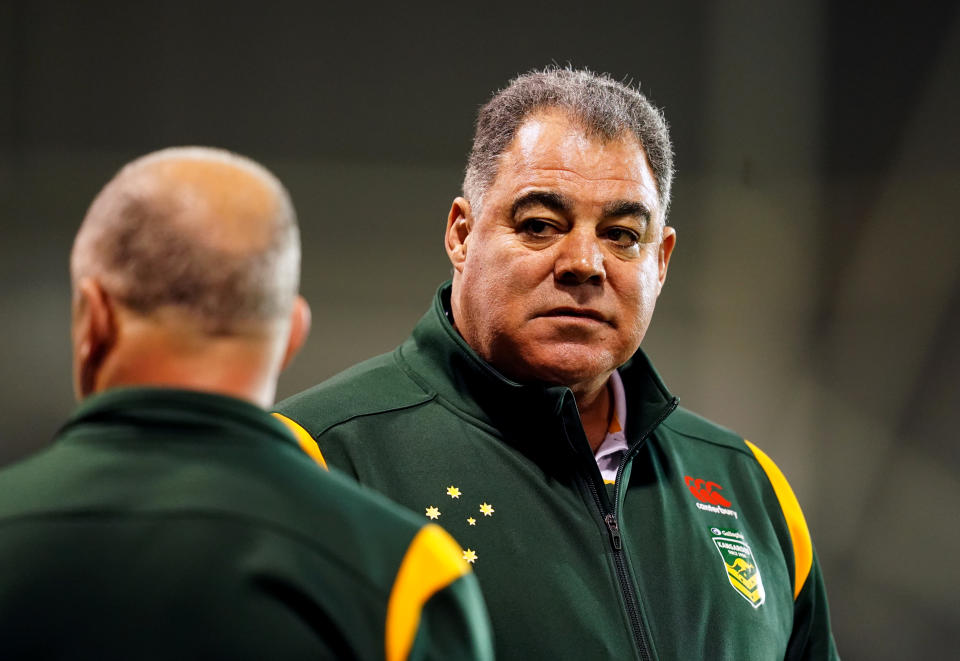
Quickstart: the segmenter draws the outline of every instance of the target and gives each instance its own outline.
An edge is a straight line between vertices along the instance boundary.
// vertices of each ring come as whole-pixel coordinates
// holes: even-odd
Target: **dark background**
[[[839,647],[846,660],[949,657],[960,645],[959,407],[960,333],[960,129],[960,26],[956,2],[795,2],[607,3],[556,1],[548,3],[478,3],[468,6],[241,3],[0,2],[0,464],[44,444],[70,410],[68,255],[73,235],[91,199],[117,168],[138,154],[174,144],[209,144],[233,149],[263,162],[287,183],[300,213],[304,246],[303,291],[313,306],[316,328],[305,351],[280,383],[283,397],[402,341],[450,270],[441,243],[446,212],[459,187],[475,109],[514,74],[552,62],[571,63],[635,80],[666,111],[675,139],[678,167],[671,221],[680,235],[668,282],[644,345],[683,404],[740,431],[778,460],[803,502],[826,575]]]

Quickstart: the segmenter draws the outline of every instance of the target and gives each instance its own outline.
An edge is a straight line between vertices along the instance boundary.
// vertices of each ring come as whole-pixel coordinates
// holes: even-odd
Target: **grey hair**
[[[606,141],[614,140],[629,132],[637,138],[644,151],[657,184],[662,217],[665,221],[669,207],[673,172],[673,151],[666,120],[660,110],[653,106],[643,94],[629,85],[615,80],[606,74],[597,74],[589,70],[550,66],[540,70],[533,70],[515,78],[481,107],[477,117],[474,137],[463,183],[463,193],[478,214],[488,188],[496,178],[501,155],[511,145],[517,131],[528,117],[540,109],[557,108],[564,110],[582,124],[587,135]]]
[[[222,150],[203,147],[180,147],[154,152],[127,164],[101,191],[94,200],[75,239],[71,259],[71,277],[75,289],[84,276],[98,277],[109,294],[138,313],[147,314],[165,305],[176,306],[190,313],[208,333],[229,335],[242,323],[275,321],[289,314],[298,290],[300,271],[300,241],[295,212],[286,189],[272,173],[250,159]],[[205,238],[204,227],[195,214],[208,200],[210,192],[194,181],[163,181],[154,171],[166,161],[194,161],[220,163],[254,176],[276,199],[267,217],[252,217],[251,224],[266,222],[269,238],[264,245],[236,249]]]

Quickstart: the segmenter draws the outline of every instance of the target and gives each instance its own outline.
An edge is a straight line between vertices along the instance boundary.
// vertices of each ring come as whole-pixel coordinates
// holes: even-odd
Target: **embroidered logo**
[[[685,483],[692,494],[697,498],[696,507],[701,510],[738,518],[738,514],[734,509],[729,509],[731,503],[719,493],[724,488],[715,482],[689,476],[685,476]]]
[[[710,529],[713,541],[722,559],[728,581],[735,591],[756,609],[765,602],[765,593],[759,568],[751,549],[746,542],[742,533],[736,530],[728,529],[720,529],[715,527]]]
[[[685,476],[685,481],[692,494],[700,501],[709,504],[725,507],[730,507],[731,503],[727,500],[718,492],[723,489],[720,485],[714,482],[701,479],[696,479],[690,476]]]

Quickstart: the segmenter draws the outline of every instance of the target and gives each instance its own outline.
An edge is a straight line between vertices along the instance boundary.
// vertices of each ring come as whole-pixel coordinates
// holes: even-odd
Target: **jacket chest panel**
[[[424,438],[409,428],[367,455],[354,440],[349,447],[360,472],[360,481],[386,494],[415,513],[444,527],[459,542],[481,585],[495,629],[513,644],[510,650],[497,649],[498,658],[534,659],[633,658],[633,641],[625,619],[622,600],[611,562],[608,536],[592,503],[585,501],[574,476],[549,476],[532,460],[503,441],[448,415],[432,422],[430,438]],[[390,469],[396,464],[407,467],[403,472]],[[418,461],[409,461],[412,452]]]
[[[712,659],[783,658],[793,625],[793,588],[786,557],[769,513],[754,505],[743,507],[741,503],[759,503],[758,488],[742,465],[724,465],[731,452],[706,453],[702,461],[679,462],[654,450],[639,453],[634,462],[630,483],[625,491],[620,518],[624,539],[643,604],[654,640],[662,658],[708,658]],[[681,630],[689,635],[675,635]]]

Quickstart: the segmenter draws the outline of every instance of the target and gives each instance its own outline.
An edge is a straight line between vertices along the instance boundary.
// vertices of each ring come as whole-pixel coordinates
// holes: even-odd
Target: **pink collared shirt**
[[[615,370],[611,375],[609,382],[614,400],[614,412],[605,438],[595,453],[595,458],[605,483],[614,484],[618,467],[628,447],[628,443],[624,431],[626,424],[626,406],[624,386],[619,373]]]

